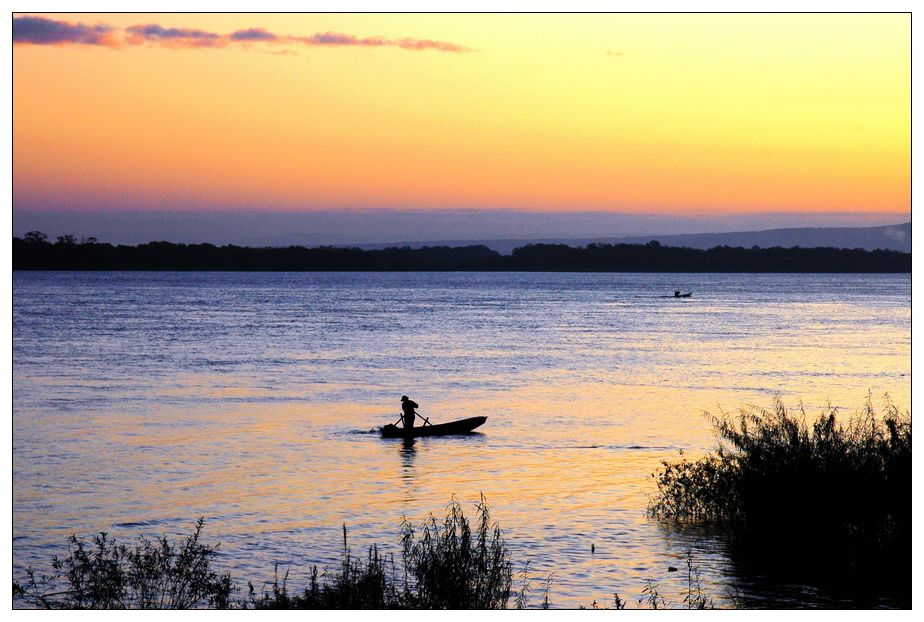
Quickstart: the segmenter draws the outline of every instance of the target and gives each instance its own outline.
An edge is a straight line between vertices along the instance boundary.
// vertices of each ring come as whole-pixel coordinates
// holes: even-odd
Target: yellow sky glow
[[[52,15],[43,16],[58,21],[108,24],[120,29],[148,23],[224,33],[257,27],[289,37],[327,33],[449,42],[473,49],[467,53],[375,47],[252,43],[200,49],[169,49],[162,46],[14,45],[14,204],[48,208],[74,203],[112,207],[317,209],[333,207],[498,208],[683,213],[810,211],[910,212],[910,15],[194,15]]]

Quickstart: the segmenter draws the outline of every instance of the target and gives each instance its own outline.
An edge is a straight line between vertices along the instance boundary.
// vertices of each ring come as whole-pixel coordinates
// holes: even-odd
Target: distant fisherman
[[[406,395],[401,397],[404,425],[405,430],[409,431],[413,428],[415,419],[415,409],[419,407],[417,403],[411,400]]]

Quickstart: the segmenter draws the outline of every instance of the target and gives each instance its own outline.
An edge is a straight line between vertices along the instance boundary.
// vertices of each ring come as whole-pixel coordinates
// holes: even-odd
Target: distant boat
[[[675,298],[689,298],[692,296],[692,292],[685,293],[681,293],[680,290],[675,290],[674,294],[672,296],[668,295],[662,297]]]
[[[487,416],[479,416],[435,425],[416,426],[408,431],[393,424],[388,424],[381,428],[381,434],[383,438],[396,438],[451,435],[468,433],[486,422]]]

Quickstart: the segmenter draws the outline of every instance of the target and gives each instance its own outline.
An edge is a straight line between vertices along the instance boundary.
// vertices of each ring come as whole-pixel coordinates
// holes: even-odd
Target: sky
[[[546,238],[570,224],[607,235],[642,233],[645,226],[671,231],[758,228],[760,223],[832,225],[894,223],[910,218],[910,14],[609,14],[605,15],[269,14],[58,14],[13,15],[13,231],[61,216],[74,227],[108,220],[113,237],[143,234],[144,223],[154,218],[167,233],[181,234],[190,217],[206,223],[261,216],[277,226],[297,218],[323,238],[323,214],[346,221],[354,241],[378,241],[381,222],[363,215],[393,211],[407,240],[441,214],[447,225],[427,234],[436,239],[474,236],[458,224],[480,214],[479,228],[514,236],[527,220]]]

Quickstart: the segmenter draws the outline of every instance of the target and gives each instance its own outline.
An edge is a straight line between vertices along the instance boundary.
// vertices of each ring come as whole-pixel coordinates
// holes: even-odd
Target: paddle
[[[421,415],[415,411],[415,415],[419,417],[424,420],[424,426],[428,425],[432,426],[433,425],[429,420],[428,418]],[[398,420],[393,425],[397,426],[398,422],[403,422],[404,418],[404,414],[400,415]]]

